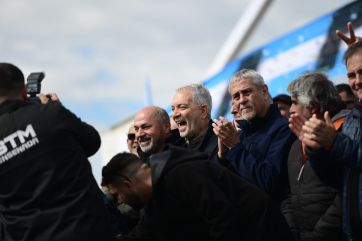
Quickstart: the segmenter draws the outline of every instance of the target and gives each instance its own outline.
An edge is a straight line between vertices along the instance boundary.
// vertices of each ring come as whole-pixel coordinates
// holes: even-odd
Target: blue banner
[[[230,96],[227,89],[229,80],[236,71],[245,68],[255,69],[263,76],[266,83],[272,96],[282,93],[286,93],[286,88],[288,84],[300,74],[307,71],[324,71],[334,82],[347,82],[346,77],[346,70],[343,61],[343,55],[346,49],[345,43],[341,42],[335,32],[338,29],[347,31],[346,26],[348,21],[351,21],[355,29],[356,34],[362,36],[362,1],[356,1],[341,8],[332,13],[321,17],[304,26],[281,37],[237,59],[233,61],[217,74],[203,83],[210,91],[213,98],[213,108],[212,117],[225,116],[230,116]]]

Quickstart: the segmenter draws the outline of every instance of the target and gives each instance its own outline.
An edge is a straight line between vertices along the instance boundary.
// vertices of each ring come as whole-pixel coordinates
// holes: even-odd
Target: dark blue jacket
[[[281,115],[276,105],[271,105],[268,112],[264,118],[254,118],[250,123],[244,120],[238,122],[241,128],[240,139],[240,143],[236,146],[229,150],[225,158],[236,171],[239,175],[269,194],[276,200],[281,201],[282,195],[288,187],[287,170],[287,162],[288,154],[295,137],[290,130],[288,126],[288,120]]]
[[[347,117],[343,126],[342,133],[337,134],[332,147],[329,152],[323,149],[313,150],[308,148],[307,151],[312,166],[321,179],[333,186],[338,187],[342,189],[342,203],[343,225],[343,230],[349,241],[350,240],[362,240],[362,224],[361,226],[362,215],[362,143],[361,139],[362,109],[353,109]]]

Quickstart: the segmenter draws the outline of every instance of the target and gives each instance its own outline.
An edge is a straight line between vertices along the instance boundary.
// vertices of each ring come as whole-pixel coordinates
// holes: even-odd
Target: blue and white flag
[[[362,36],[362,1],[356,1],[341,8],[332,13],[321,17],[304,26],[281,37],[233,61],[217,74],[203,83],[210,91],[213,98],[213,117],[226,116],[229,114],[231,105],[230,96],[227,89],[229,80],[236,71],[245,68],[254,69],[262,75],[269,88],[270,94],[274,96],[281,93],[286,93],[286,88],[289,82],[295,79],[299,74],[309,71],[323,71],[336,83],[343,82],[347,82],[345,66],[343,62],[343,55],[346,49],[345,43],[340,41],[335,32],[338,29],[347,31],[346,26],[348,21],[351,21],[355,29],[356,35]]]

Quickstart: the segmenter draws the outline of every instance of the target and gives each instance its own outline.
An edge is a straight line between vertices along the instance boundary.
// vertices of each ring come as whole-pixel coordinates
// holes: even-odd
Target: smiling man
[[[161,152],[166,144],[183,145],[183,141],[180,137],[177,129],[171,131],[170,126],[170,120],[168,115],[166,111],[160,107],[154,106],[149,106],[144,108],[137,112],[134,118],[134,122],[135,138],[138,143],[139,147],[137,151],[140,158],[144,161],[152,154],[156,153]]]
[[[344,123],[341,133],[337,133],[331,120],[328,112],[324,113],[324,119],[319,119],[314,115],[306,122],[302,128],[304,134],[302,138],[303,143],[308,146],[307,150],[310,157],[310,163],[320,177],[323,177],[326,182],[333,184],[339,178],[344,179],[334,186],[342,188],[342,200],[343,230],[347,239],[345,240],[362,240],[362,147],[362,137],[361,133],[362,119],[362,110],[361,106],[362,92],[362,41],[350,45],[345,54],[344,58],[347,69],[347,76],[350,87],[359,100],[358,104],[348,115]],[[329,173],[335,173],[331,176]]]
[[[217,160],[216,156],[217,154],[217,139],[212,130],[212,122],[211,118],[212,100],[210,93],[202,84],[190,84],[177,89],[172,101],[172,116],[177,125],[181,137],[185,138],[186,143],[186,147],[206,153],[209,157],[209,159]]]
[[[234,137],[232,142],[229,141],[231,133],[235,136],[236,131],[234,126],[229,122],[224,119],[214,124],[214,131],[219,139],[219,149],[218,156],[231,165],[232,169],[236,170],[239,175],[269,194],[278,201],[282,200],[288,184],[287,177],[287,167],[286,163],[288,154],[292,143],[296,138],[288,128],[288,120],[280,114],[277,106],[271,103],[268,88],[260,74],[253,70],[248,69],[244,69],[237,72],[230,81],[229,86],[229,91],[232,98],[232,103],[238,111],[241,120],[237,121],[241,130],[239,138]]]

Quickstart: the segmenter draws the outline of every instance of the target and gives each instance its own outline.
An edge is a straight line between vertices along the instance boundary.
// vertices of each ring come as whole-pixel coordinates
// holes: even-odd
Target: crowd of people
[[[38,95],[40,103],[28,102],[22,71],[12,64],[0,63],[0,192],[0,240],[12,241],[25,240],[124,240],[206,240],[295,241],[362,240],[362,106],[359,102],[362,98],[362,40],[354,34],[352,26],[348,23],[349,37],[338,31],[338,36],[349,46],[344,56],[348,84],[333,85],[326,74],[319,72],[303,73],[289,83],[285,93],[272,98],[262,76],[253,69],[242,69],[236,72],[229,82],[233,120],[211,118],[212,98],[207,88],[201,84],[191,84],[177,88],[171,102],[171,117],[162,107],[148,106],[137,111],[127,136],[129,152],[117,153],[102,169],[102,191],[93,178],[87,158],[98,150],[101,142],[98,133],[94,128],[83,122],[61,104],[56,94]]]

